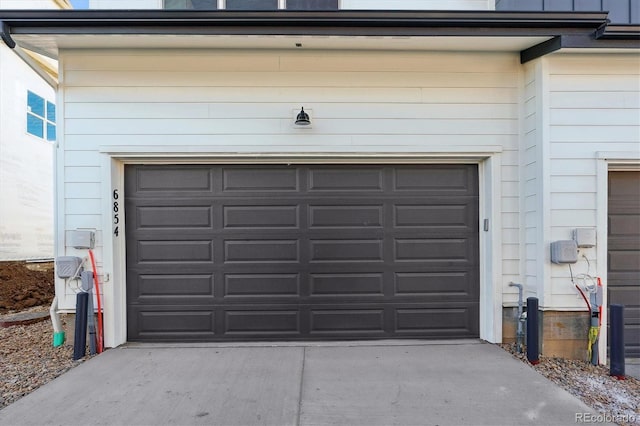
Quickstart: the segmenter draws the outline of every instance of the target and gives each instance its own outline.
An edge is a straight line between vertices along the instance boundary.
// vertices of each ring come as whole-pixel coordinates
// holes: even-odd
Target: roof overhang
[[[60,49],[159,48],[305,49],[329,49],[503,51],[520,52],[522,63],[562,48],[584,48],[619,49],[640,47],[640,32],[637,27],[607,32],[607,12],[527,12],[463,11],[361,11],[345,10],[326,12],[269,11],[265,12],[144,10],[86,10],[80,11],[0,10],[0,36],[9,46],[13,44],[56,59]]]

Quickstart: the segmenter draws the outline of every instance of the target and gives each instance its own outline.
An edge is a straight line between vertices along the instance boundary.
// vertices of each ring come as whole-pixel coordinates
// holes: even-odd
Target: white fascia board
[[[120,159],[178,160],[183,159],[215,160],[217,162],[267,162],[306,163],[317,161],[322,163],[331,162],[386,162],[396,162],[400,163],[413,162],[423,162],[427,159],[459,160],[459,161],[484,159],[503,150],[503,146],[493,145],[480,147],[474,146],[449,146],[421,148],[417,148],[413,151],[393,152],[391,147],[390,151],[367,152],[314,152],[302,153],[262,152],[247,152],[213,149],[209,146],[160,146],[110,145],[100,147],[99,152]]]

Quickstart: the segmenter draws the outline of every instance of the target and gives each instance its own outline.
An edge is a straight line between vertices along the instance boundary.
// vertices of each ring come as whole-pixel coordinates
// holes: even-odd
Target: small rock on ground
[[[67,344],[54,348],[52,343],[53,333],[52,325],[50,320],[22,326],[14,326],[0,329],[0,385],[0,409],[8,405],[57,377],[84,360],[73,361],[73,347]]]
[[[595,366],[586,361],[547,357],[540,355],[540,363],[533,366],[528,362],[525,354],[517,353],[515,344],[504,344],[500,346],[517,358],[533,368],[539,373],[581,400],[586,404],[602,415],[605,421],[625,426],[640,426],[640,381],[627,375],[626,380],[619,380],[609,375],[609,366]]]

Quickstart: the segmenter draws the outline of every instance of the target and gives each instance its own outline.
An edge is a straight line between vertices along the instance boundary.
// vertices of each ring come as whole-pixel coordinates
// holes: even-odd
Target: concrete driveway
[[[224,344],[196,346],[134,345],[110,350],[82,364],[22,399],[0,411],[0,425],[39,424],[80,425],[103,424],[132,425],[196,424],[219,425],[564,425],[576,424],[576,413],[595,413],[578,400],[496,346],[473,341],[437,343],[438,342],[406,342],[348,343],[268,346],[234,345]]]

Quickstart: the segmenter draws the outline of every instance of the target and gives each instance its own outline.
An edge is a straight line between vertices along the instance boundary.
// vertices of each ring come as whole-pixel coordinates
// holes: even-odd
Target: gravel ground
[[[609,366],[594,366],[585,361],[570,360],[540,356],[540,363],[532,367],[526,358],[526,354],[517,354],[513,344],[505,344],[501,347],[509,352],[514,356],[529,365],[539,373],[580,399],[586,404],[602,415],[602,419],[608,422],[624,425],[640,425],[640,381],[628,375],[624,381],[609,376]]]
[[[67,344],[57,348],[52,348],[52,329],[50,321],[46,320],[35,324],[5,328],[0,328],[0,366],[0,409],[24,396],[87,359],[72,361],[73,347]],[[640,381],[630,377],[621,381],[609,376],[609,368],[602,366],[593,366],[586,362],[540,356],[540,363],[532,368],[577,397],[603,415],[604,420],[622,425],[640,425]],[[515,357],[528,364],[524,355],[514,353],[514,345],[500,345]]]
[[[73,347],[66,344],[55,349],[52,345],[53,328],[49,319],[25,326],[14,326],[6,328],[0,328],[0,372],[0,409],[26,395],[85,360],[73,361]],[[44,306],[30,310],[43,310],[48,311]]]

